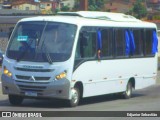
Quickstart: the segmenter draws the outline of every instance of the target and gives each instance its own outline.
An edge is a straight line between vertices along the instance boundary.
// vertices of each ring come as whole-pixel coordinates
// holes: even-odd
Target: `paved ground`
[[[11,106],[8,101],[6,96],[5,96],[1,94],[0,97],[0,111],[160,111],[160,91],[159,93],[160,88],[160,84],[156,84],[158,85],[155,85],[145,89],[137,91],[135,91],[132,98],[128,100],[120,99],[116,97],[112,96],[106,96],[94,97],[86,99],[84,99],[82,103],[78,107],[74,108],[68,108],[64,103],[64,101],[43,100],[25,100],[23,104],[20,106]],[[57,117],[59,118],[48,118],[46,119],[59,120],[75,120],[73,119],[79,120],[83,119],[88,120],[97,120],[95,119],[103,120],[107,120],[104,118],[67,118],[65,117],[61,118]],[[106,118],[111,120],[120,120],[120,118]],[[151,120],[151,118],[141,118],[141,120]],[[152,118],[152,120],[159,120],[159,118]],[[125,119],[126,120],[132,120],[134,119],[128,118]],[[121,120],[124,120],[122,117]]]

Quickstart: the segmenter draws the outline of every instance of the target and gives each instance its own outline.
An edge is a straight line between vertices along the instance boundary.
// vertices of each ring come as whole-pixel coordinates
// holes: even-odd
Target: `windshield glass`
[[[73,44],[76,31],[76,26],[71,24],[62,23],[54,22],[47,22],[43,21],[43,22],[38,21],[40,22],[34,21],[36,22],[20,22],[17,26],[11,38],[8,48],[7,52],[7,56],[12,59],[14,59],[18,61],[28,61],[47,62],[51,61],[56,62],[54,61],[59,62],[68,60],[71,55],[72,49]]]

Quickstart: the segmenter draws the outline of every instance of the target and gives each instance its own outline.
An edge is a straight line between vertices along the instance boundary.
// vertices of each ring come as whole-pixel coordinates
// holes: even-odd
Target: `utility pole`
[[[80,10],[87,11],[88,9],[88,0],[80,0]]]

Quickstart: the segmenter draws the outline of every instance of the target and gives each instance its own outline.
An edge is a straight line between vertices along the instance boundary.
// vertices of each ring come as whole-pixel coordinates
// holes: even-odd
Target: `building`
[[[137,1],[135,0],[111,0],[105,4],[105,8],[103,8],[107,11],[114,12],[120,12],[125,13],[129,11],[133,6],[133,4]]]
[[[65,6],[68,6],[70,9],[71,11],[73,9],[75,2],[75,0],[41,0],[40,3],[40,7],[41,11],[47,11],[52,10],[53,11],[57,9],[60,9]]]
[[[21,10],[39,10],[40,8],[39,7],[39,3],[35,2],[33,1],[35,0],[15,0],[13,1],[12,2],[12,9]]]
[[[151,13],[152,11],[152,13],[160,11],[160,0],[147,0],[147,6]]]
[[[52,9],[52,5],[53,1],[49,0],[41,0],[40,5],[40,9],[43,10],[51,10]]]
[[[60,7],[67,6],[71,9],[69,10],[72,10],[75,4],[75,0],[61,0],[60,3]]]
[[[156,4],[160,2],[160,0],[148,0],[149,4],[150,3]]]
[[[11,9],[12,8],[11,1],[9,0],[3,0],[2,3],[2,8],[5,9]]]

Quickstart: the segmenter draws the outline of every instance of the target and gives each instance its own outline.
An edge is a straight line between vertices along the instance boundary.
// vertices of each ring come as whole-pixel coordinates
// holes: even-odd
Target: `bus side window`
[[[124,29],[115,29],[115,56],[118,57],[124,57],[125,56],[126,48],[125,35]]]
[[[87,42],[86,40],[87,44],[85,44],[84,54],[84,58],[91,58],[95,57],[96,53],[96,41],[97,39],[96,32],[88,32]]]
[[[80,33],[79,35],[78,44],[77,42],[76,56],[77,60],[79,58],[84,58],[84,49],[87,44],[87,41],[86,36],[85,38],[83,33]]]
[[[145,56],[151,56],[152,54],[152,39],[153,41],[152,34],[153,30],[151,29],[146,29],[145,32]]]
[[[102,35],[102,57],[103,57],[107,58],[105,57],[110,58],[113,56],[112,49],[113,51],[113,34],[112,36],[113,32],[112,29],[104,29],[101,31]]]
[[[143,56],[143,52],[144,40],[144,33],[143,29],[133,29],[134,38],[136,39],[134,39],[136,48],[134,53],[133,56],[141,56],[139,57]]]
[[[79,39],[77,44],[76,57],[77,59],[82,58],[91,58],[95,56],[96,52],[96,32],[87,32],[85,33],[80,33]]]

